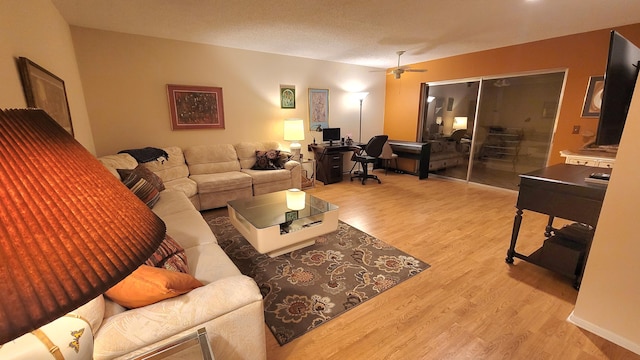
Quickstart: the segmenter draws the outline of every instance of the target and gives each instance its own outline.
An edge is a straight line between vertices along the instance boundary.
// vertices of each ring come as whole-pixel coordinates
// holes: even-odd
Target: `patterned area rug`
[[[253,278],[260,288],[264,298],[265,320],[278,342],[283,345],[428,268],[427,264],[341,221],[337,231],[317,238],[315,245],[273,258],[258,253],[231,224],[228,217],[211,215],[204,212],[203,216],[212,229],[220,245],[240,270],[244,274]]]

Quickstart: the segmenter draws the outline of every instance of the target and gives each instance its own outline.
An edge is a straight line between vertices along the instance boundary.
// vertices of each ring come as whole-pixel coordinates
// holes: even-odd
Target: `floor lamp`
[[[359,135],[358,141],[359,145],[362,144],[361,133],[362,135],[362,107],[364,99],[368,96],[368,92],[358,92],[360,93],[355,93],[356,98],[359,100]],[[358,165],[358,170],[354,173],[359,173],[360,169],[360,164],[361,163],[357,162],[353,165],[352,172],[356,165]]]
[[[359,140],[358,138],[359,143],[362,143],[361,139],[362,127],[362,108],[364,99],[368,96],[368,92],[359,92],[361,93],[356,93],[356,97],[358,98],[360,106],[359,111]]]

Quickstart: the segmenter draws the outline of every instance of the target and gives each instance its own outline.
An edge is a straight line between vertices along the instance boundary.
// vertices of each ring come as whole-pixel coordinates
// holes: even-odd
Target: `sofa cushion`
[[[132,174],[136,175],[135,176],[144,178],[146,181],[150,183],[160,191],[166,190],[161,178],[153,172],[144,166],[139,165],[134,169],[116,169],[121,178],[125,179]]]
[[[184,156],[189,169],[190,175],[215,174],[236,171],[240,171],[240,166],[236,152],[232,144],[215,144],[209,145],[192,146],[184,149]]]
[[[185,249],[186,254],[190,262],[190,274],[205,284],[211,283],[227,277],[241,275],[238,269],[218,244],[208,243]]]
[[[207,243],[218,243],[210,228],[197,210],[192,209],[160,217],[165,223],[167,228],[166,232],[180,244],[186,251],[192,247]],[[194,266],[189,258],[190,268]],[[187,259],[189,255],[187,252]]]
[[[189,268],[187,262],[187,258],[184,250],[172,237],[165,233],[165,238],[156,250],[144,264],[150,266],[163,268],[168,270],[181,272],[184,273],[189,273]]]
[[[266,151],[272,149],[282,150],[281,146],[278,142],[272,141],[268,141],[264,142],[244,142],[233,145],[235,149],[242,169],[249,169],[253,167],[256,161],[256,151]]]
[[[194,206],[189,200],[184,193],[174,190],[168,189],[160,193],[160,198],[152,210],[153,212],[161,218],[171,214],[194,210]]]
[[[248,187],[250,188],[252,184],[252,180],[251,176],[239,171],[240,169],[237,171],[233,171],[221,173],[215,173],[199,175],[192,175],[189,177],[198,184],[198,191],[200,194],[205,193],[222,192],[222,191],[239,189]]]
[[[137,161],[129,154],[116,154],[114,155],[109,155],[97,158],[114,176],[120,180],[122,180],[116,169],[135,169],[138,165]]]
[[[189,178],[180,178],[168,182],[164,182],[166,189],[174,190],[183,192],[189,198],[197,195],[198,191],[198,187],[196,182]]]
[[[280,150],[271,149],[266,151],[256,150],[255,153],[256,160],[255,164],[250,169],[257,170],[273,170],[282,169],[283,164],[281,163],[280,154]]]
[[[247,169],[243,169],[242,172],[250,175],[252,179],[253,185],[260,184],[268,183],[283,180],[291,180],[291,171],[282,169],[278,170],[267,171]]]
[[[128,308],[136,308],[148,305],[159,301],[177,296],[188,292],[203,285],[202,283],[189,274],[153,267],[145,265],[141,266],[120,282],[105,292],[105,295],[117,303]]]
[[[174,180],[187,178],[189,174],[189,170],[185,162],[185,158],[182,149],[176,146],[162,148],[170,157],[164,161],[154,161],[141,164],[145,167],[152,171],[160,177],[165,184]]]

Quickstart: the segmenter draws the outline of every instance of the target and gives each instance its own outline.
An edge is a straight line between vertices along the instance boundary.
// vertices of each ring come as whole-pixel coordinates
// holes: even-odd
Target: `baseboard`
[[[572,312],[567,319],[567,321],[581,328],[599,336],[618,345],[635,353],[640,355],[640,344],[631,341],[621,336],[610,331],[600,327],[577,316]]]

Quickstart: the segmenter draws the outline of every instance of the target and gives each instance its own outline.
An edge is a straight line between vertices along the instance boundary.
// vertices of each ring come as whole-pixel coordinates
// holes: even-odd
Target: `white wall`
[[[26,57],[64,80],[67,94],[75,138],[91,152],[95,153],[94,145],[81,82],[75,56],[69,27],[57,10],[49,0],[1,0],[0,8],[0,108],[26,108],[26,102],[16,62],[17,57]]]
[[[383,132],[385,72],[370,72],[371,68],[192,43],[75,27],[71,27],[93,131],[96,151],[99,156],[114,153],[120,150],[148,146],[183,146],[213,143],[233,143],[243,141],[276,140],[288,147],[282,136],[284,118],[302,118],[309,128],[308,103],[308,88],[330,89],[329,126],[341,128],[343,134],[351,133],[357,138],[359,123],[359,103],[350,93],[356,91],[370,91],[363,104],[363,140]],[[171,131],[169,109],[166,84],[193,85],[223,87],[225,129],[186,130]],[[280,109],[279,90],[281,85],[296,85],[296,109]],[[319,142],[322,134],[308,131],[303,146],[303,154],[308,157],[304,144],[312,143],[314,135]]]
[[[630,350],[640,354],[640,263],[638,259],[640,252],[640,233],[636,227],[638,223],[638,207],[640,203],[640,169],[637,156],[640,152],[640,90],[640,81],[636,86],[635,95],[631,106],[602,208],[588,261],[575,308],[569,320],[583,328],[599,335]]]

